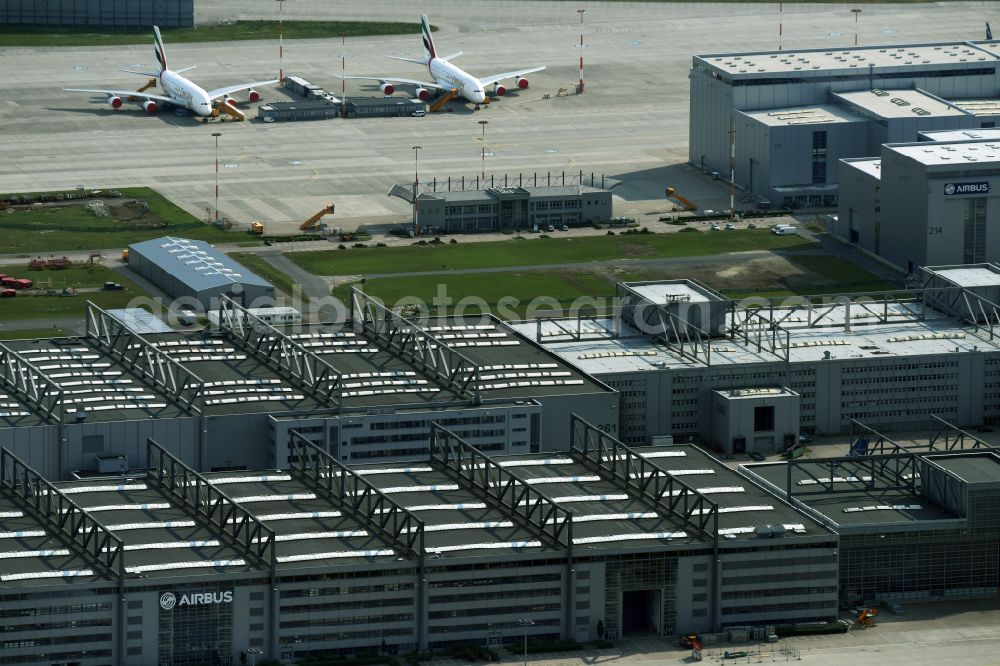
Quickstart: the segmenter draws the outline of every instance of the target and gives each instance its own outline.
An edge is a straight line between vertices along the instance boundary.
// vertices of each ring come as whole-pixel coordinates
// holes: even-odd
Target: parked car
[[[714,231],[718,231],[722,227],[717,223],[712,223],[710,226],[710,230]]]
[[[736,228],[735,224],[731,223],[727,223],[725,226],[726,231],[727,230],[735,230]]]
[[[15,297],[17,293],[15,289],[5,288],[0,290],[0,298],[6,298]]]

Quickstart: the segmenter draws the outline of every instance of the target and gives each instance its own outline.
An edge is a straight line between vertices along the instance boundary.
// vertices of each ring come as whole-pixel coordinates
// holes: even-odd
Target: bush
[[[690,227],[686,227],[682,229],[677,233],[690,232],[699,232],[699,230],[695,228]]]
[[[363,248],[368,247],[363,243],[356,243],[352,246],[355,248]]]
[[[339,246],[338,244],[338,249],[343,250],[347,249],[345,245],[344,244],[340,244]]]
[[[612,230],[608,230],[606,234],[606,235],[611,236],[612,236],[616,235],[614,231]]]
[[[550,238],[550,236],[546,234],[541,234],[540,233],[539,238]]]
[[[456,244],[458,243],[457,239],[453,238],[449,240],[450,245],[451,244]],[[508,231],[507,233],[509,233]]]
[[[480,660],[495,661],[499,660],[499,655],[494,651],[477,644],[469,644],[448,647],[434,654],[434,656],[445,656],[466,661],[473,662]]]

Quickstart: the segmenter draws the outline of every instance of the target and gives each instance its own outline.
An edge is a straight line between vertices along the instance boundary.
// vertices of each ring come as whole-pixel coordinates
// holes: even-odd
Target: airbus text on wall
[[[161,595],[159,602],[162,609],[167,610],[171,610],[177,606],[231,603],[233,599],[233,591],[221,591],[223,592],[199,593],[183,594],[178,598],[173,592],[166,592]]]
[[[974,182],[972,183],[947,183],[944,187],[944,195],[950,195],[986,194],[989,193],[989,182]]]

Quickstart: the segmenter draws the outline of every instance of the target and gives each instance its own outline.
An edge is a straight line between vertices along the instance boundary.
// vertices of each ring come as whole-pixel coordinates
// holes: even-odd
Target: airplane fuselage
[[[482,104],[486,98],[484,86],[482,82],[472,75],[447,61],[437,58],[431,58],[428,64],[428,69],[435,83],[447,89],[457,89],[459,94],[467,100],[476,104]]]
[[[160,84],[165,95],[171,99],[175,105],[185,108],[199,116],[209,116],[212,112],[211,100],[205,90],[190,80],[171,70],[167,69],[162,71],[159,76]]]

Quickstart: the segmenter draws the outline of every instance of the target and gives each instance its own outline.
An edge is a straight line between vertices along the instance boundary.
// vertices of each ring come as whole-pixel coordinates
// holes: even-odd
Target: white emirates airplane
[[[387,57],[426,66],[434,82],[403,78],[367,76],[346,76],[340,78],[378,81],[383,95],[393,95],[397,83],[415,86],[416,97],[426,102],[431,96],[431,90],[443,92],[454,90],[462,97],[477,105],[485,102],[487,86],[494,86],[494,95],[501,96],[506,95],[507,89],[501,82],[508,79],[514,79],[517,87],[521,89],[528,88],[529,82],[525,75],[546,69],[541,66],[495,74],[478,78],[454,65],[450,61],[463,53],[459,52],[446,56],[438,56],[433,42],[428,17],[424,14],[421,18],[424,53],[424,59],[414,59],[391,56]]]
[[[101,89],[63,89],[67,92],[79,92],[106,95],[108,104],[115,109],[120,108],[124,100],[140,103],[147,113],[156,113],[159,103],[166,103],[186,109],[199,116],[218,115],[213,106],[214,101],[220,99],[228,108],[223,110],[232,115],[243,116],[235,108],[236,102],[230,94],[249,89],[249,101],[258,102],[261,97],[254,87],[279,83],[278,79],[229,86],[206,91],[180,74],[196,67],[192,66],[173,71],[168,68],[162,39],[158,26],[153,26],[155,55],[159,66],[158,72],[140,72],[129,70],[121,70],[129,73],[156,78],[163,90],[164,95],[150,94],[144,91]]]

